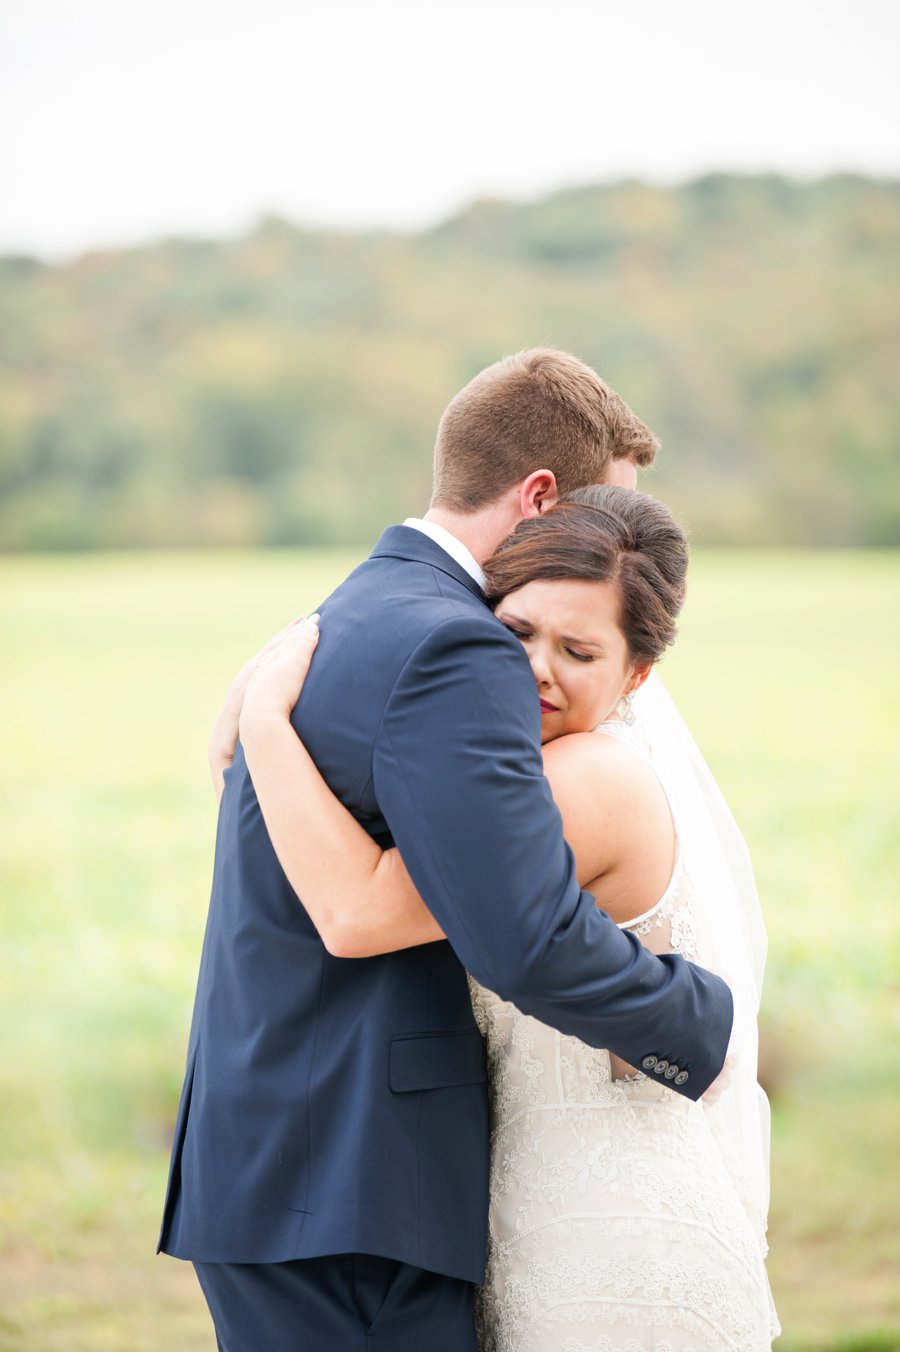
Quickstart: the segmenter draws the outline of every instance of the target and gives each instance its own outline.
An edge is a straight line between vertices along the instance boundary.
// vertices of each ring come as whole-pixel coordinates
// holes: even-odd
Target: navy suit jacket
[[[549,1024],[639,1065],[650,1056],[676,1063],[688,1075],[677,1091],[699,1098],[721,1068],[731,1025],[731,995],[719,979],[673,956],[655,957],[613,923],[578,885],[539,755],[540,717],[533,676],[521,644],[496,621],[474,582],[437,544],[411,527],[388,529],[372,554],[321,607],[321,639],[293,722],[331,787],[378,842],[399,845],[408,870],[449,940],[360,961],[330,957],[282,871],[270,843],[240,745],[228,773],[220,807],[213,883],[160,1244],[171,1255],[206,1262],[277,1262],[351,1251],[382,1255],[470,1281],[483,1276],[488,1184],[488,1124],[483,1046],[473,1020],[465,973]]]

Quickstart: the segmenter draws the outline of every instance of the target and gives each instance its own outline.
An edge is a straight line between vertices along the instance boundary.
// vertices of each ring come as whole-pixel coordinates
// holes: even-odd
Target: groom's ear
[[[549,469],[538,469],[530,474],[520,483],[518,492],[520,513],[523,519],[531,518],[541,514],[559,501],[559,494],[555,476]]]

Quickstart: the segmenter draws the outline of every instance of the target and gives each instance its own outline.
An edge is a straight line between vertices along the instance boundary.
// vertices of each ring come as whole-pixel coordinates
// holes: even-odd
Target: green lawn
[[[274,629],[317,602],[354,561],[349,554],[159,554],[8,559],[0,563],[0,654],[6,734],[0,781],[3,838],[0,873],[4,957],[0,987],[3,1052],[0,1070],[0,1349],[77,1352],[211,1349],[209,1322],[189,1268],[154,1254],[171,1124],[180,1083],[195,974],[205,917],[215,819],[205,760],[206,732],[231,673]],[[664,676],[706,753],[751,843],[771,937],[765,1015],[766,1063],[774,1116],[771,1276],[785,1329],[783,1352],[887,1352],[900,1347],[900,920],[895,900],[900,869],[900,686],[900,554],[699,552],[695,560],[681,646],[664,663]]]

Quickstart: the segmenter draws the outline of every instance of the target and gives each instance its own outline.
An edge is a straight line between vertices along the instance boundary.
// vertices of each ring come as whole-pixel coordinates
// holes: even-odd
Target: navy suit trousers
[[[472,1284],[429,1272],[404,1263],[371,1255],[347,1254],[273,1264],[194,1264],[213,1319],[220,1352],[425,1352],[475,1352]]]

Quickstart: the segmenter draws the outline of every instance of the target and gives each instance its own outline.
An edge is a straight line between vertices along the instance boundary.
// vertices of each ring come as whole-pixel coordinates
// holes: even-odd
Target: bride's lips
[[[558,707],[543,699],[540,699],[540,706],[542,715],[551,713],[558,712]]]

